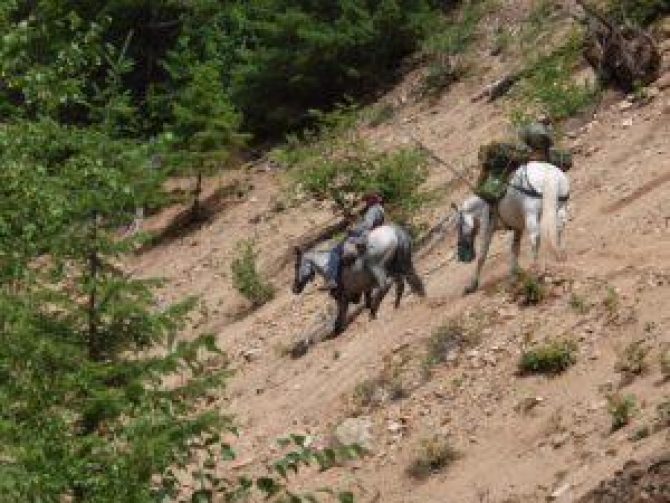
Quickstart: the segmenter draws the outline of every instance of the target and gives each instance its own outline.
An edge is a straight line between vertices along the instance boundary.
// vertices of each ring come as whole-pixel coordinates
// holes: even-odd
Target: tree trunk
[[[193,201],[191,209],[191,221],[196,221],[200,219],[201,215],[201,207],[200,198],[202,190],[202,169],[199,169],[196,176],[196,183],[193,192]]]
[[[94,211],[92,217],[90,240],[90,248],[88,256],[89,268],[88,275],[89,273],[90,288],[88,300],[87,314],[88,320],[88,345],[89,357],[95,361],[99,361],[102,356],[102,351],[100,345],[98,330],[97,293],[97,283],[100,263],[97,244],[98,234],[98,212]]]

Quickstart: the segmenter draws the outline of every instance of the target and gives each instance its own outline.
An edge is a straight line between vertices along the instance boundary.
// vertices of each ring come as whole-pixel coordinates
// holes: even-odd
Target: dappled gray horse
[[[481,271],[487,256],[494,230],[513,230],[511,246],[511,275],[518,273],[521,237],[526,230],[529,234],[534,260],[537,263],[541,241],[547,244],[551,252],[558,258],[564,259],[563,231],[567,218],[566,208],[570,190],[568,178],[560,169],[546,162],[532,161],[517,169],[511,178],[505,196],[496,204],[493,213],[490,204],[478,197],[474,196],[466,200],[457,210],[458,246],[458,259],[463,262],[471,262],[476,258],[475,239],[480,233],[482,237],[476,269],[470,283],[465,290],[465,294],[477,291]],[[495,215],[495,221],[491,222],[491,215]]]
[[[338,312],[334,327],[335,334],[340,333],[345,329],[349,303],[359,303],[363,295],[365,299],[365,306],[369,308],[371,318],[375,317],[381,301],[394,282],[396,286],[396,294],[395,307],[398,307],[404,291],[404,281],[408,283],[413,292],[420,296],[425,296],[424,284],[415,271],[412,261],[412,242],[408,232],[396,225],[383,225],[372,230],[368,235],[365,250],[353,263],[344,266],[342,272],[342,289],[330,294],[337,300]],[[292,290],[295,294],[301,293],[307,284],[314,279],[317,274],[327,278],[327,267],[331,256],[329,251],[311,250],[306,252],[296,249],[295,275]]]

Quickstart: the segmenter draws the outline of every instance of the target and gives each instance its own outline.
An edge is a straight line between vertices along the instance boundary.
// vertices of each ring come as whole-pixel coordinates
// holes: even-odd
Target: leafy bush
[[[465,5],[461,11],[450,17],[441,18],[435,17],[430,28],[430,33],[422,43],[422,52],[430,58],[460,54],[466,51],[474,39],[477,26],[486,7],[486,1],[476,0]]]
[[[665,0],[610,0],[609,11],[617,20],[627,22],[632,22],[636,24],[645,25],[663,15],[670,13],[670,4]]]
[[[620,305],[619,293],[611,286],[607,288],[606,298],[603,300],[603,304],[609,316],[611,317],[615,315],[619,309]]]
[[[369,113],[368,124],[372,127],[376,127],[391,120],[395,114],[395,109],[391,104],[385,103],[373,107]]]
[[[237,256],[232,262],[231,266],[233,286],[238,291],[248,300],[250,301],[255,308],[260,307],[274,298],[274,288],[261,277],[257,269],[257,254],[252,241],[247,240],[239,243],[237,247]]]
[[[659,358],[660,368],[662,376],[666,380],[670,380],[670,347],[664,347],[661,351]]]
[[[626,376],[628,380],[632,380],[633,376],[638,376],[644,373],[648,369],[648,365],[646,358],[652,348],[647,346],[643,340],[637,340],[626,346],[620,356],[615,366],[616,370]]]
[[[424,77],[420,90],[421,96],[437,97],[453,83],[459,80],[464,71],[463,62],[457,57],[466,50],[474,39],[477,26],[483,13],[485,2],[475,1],[464,5],[463,9],[455,15],[442,18],[436,18],[430,30],[430,34],[422,44],[422,52],[430,62],[428,71]]]
[[[655,429],[670,428],[670,398],[666,397],[662,402],[658,404],[656,408],[656,412]]]
[[[574,293],[572,293],[569,300],[569,304],[571,308],[575,310],[579,314],[586,314],[589,310],[589,306],[584,298]]]
[[[581,60],[582,35],[576,32],[569,37],[567,42],[547,55],[537,56],[529,62],[525,71],[525,76],[518,88],[517,95],[521,98],[522,108],[514,110],[512,118],[515,124],[526,122],[537,112],[545,113],[553,120],[558,121],[575,115],[594,103],[599,95],[598,88],[587,83],[582,84],[577,82],[573,79],[573,72]]]
[[[458,322],[450,321],[436,329],[428,340],[426,346],[426,355],[425,362],[427,366],[432,366],[446,362],[450,354],[460,350],[466,345],[468,345],[472,342],[465,330]]]
[[[516,301],[520,301],[522,305],[527,306],[540,304],[546,296],[546,289],[543,278],[535,274],[522,271],[520,271],[515,279],[512,289],[512,296]]]
[[[394,366],[390,366],[383,369],[379,376],[372,378],[366,379],[355,386],[352,398],[352,404],[356,413],[381,407],[385,401],[396,401],[407,397],[409,393],[402,375],[400,367]]]
[[[460,457],[459,453],[452,445],[448,438],[442,435],[436,435],[422,440],[417,453],[407,469],[407,473],[412,477],[418,479],[424,479],[431,475],[439,472],[443,470]]]
[[[444,92],[454,83],[460,79],[463,70],[446,57],[439,61],[432,63],[428,68],[419,91],[421,96],[431,98],[438,98]]]
[[[636,410],[636,401],[634,395],[629,395],[623,396],[619,394],[608,396],[608,410],[610,414],[612,423],[611,426],[612,431],[615,431],[629,424]]]
[[[321,127],[318,133],[307,133],[305,142],[294,138],[283,148],[272,153],[275,159],[291,168],[294,190],[305,192],[318,199],[331,199],[348,215],[358,203],[363,194],[370,191],[377,191],[384,197],[386,205],[396,221],[406,221],[426,199],[419,186],[426,180],[427,172],[424,155],[416,149],[404,148],[388,152],[380,152],[372,149],[351,127],[357,122],[356,110],[344,107],[331,114],[325,114],[320,117]]]
[[[555,374],[561,373],[571,366],[576,362],[576,354],[577,347],[575,341],[561,340],[554,340],[543,344],[538,345],[523,352],[519,364],[519,370],[525,374],[532,373]]]

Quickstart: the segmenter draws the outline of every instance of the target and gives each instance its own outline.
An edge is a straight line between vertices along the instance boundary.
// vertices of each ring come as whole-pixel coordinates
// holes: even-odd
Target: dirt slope
[[[238,466],[255,466],[275,457],[274,438],[293,432],[309,433],[318,445],[330,441],[333,429],[346,418],[357,415],[371,418],[374,447],[370,457],[324,474],[307,473],[298,484],[312,487],[327,483],[353,489],[362,501],[392,503],[577,501],[629,462],[668,451],[668,429],[655,429],[656,407],[670,396],[668,381],[662,381],[657,357],[670,339],[670,89],[664,89],[647,105],[622,106],[621,97],[610,97],[592,120],[569,131],[569,143],[576,151],[568,229],[568,262],[549,266],[549,297],[537,307],[520,307],[505,288],[508,236],[497,236],[481,292],[467,298],[460,295],[472,268],[453,262],[453,234],[418,261],[426,282],[429,299],[406,298],[396,312],[387,300],[375,322],[361,315],[340,338],[319,344],[304,357],[293,361],[283,353],[286,346],[325,317],[330,306],[325,294],[312,287],[300,298],[289,293],[292,268],[285,255],[297,238],[334,218],[328,209],[312,203],[280,212],[270,211],[280,192],[280,175],[270,170],[243,174],[254,188],[208,225],[184,238],[144,253],[131,265],[143,275],[167,277],[166,302],[192,294],[202,295],[207,308],[200,313],[199,329],[213,330],[231,358],[236,374],[221,398],[222,409],[235,415],[241,427]],[[368,134],[382,145],[407,141],[408,128],[441,155],[462,166],[473,162],[477,146],[507,128],[503,105],[469,102],[480,83],[498,75],[493,67],[485,75],[456,85],[433,106],[407,104],[390,122]],[[230,285],[229,269],[237,240],[254,237],[263,253],[261,267],[272,274],[279,293],[274,301],[250,315],[236,320],[245,303]],[[639,338],[652,350],[647,358],[649,369],[620,391],[635,395],[638,411],[631,424],[611,434],[606,396],[620,388],[620,375],[614,368],[625,346]],[[516,367],[524,341],[558,337],[567,337],[578,343],[577,364],[555,378],[517,376]],[[482,338],[424,378],[421,369],[426,338],[438,327],[455,318],[476,329]],[[418,482],[405,473],[420,440],[435,433],[446,434],[461,456],[445,471]],[[355,410],[351,398],[357,385],[392,366],[400,370],[408,396],[371,410]],[[426,212],[426,219],[434,223],[467,192],[459,188]],[[438,185],[453,179],[450,170],[434,165],[430,183]],[[410,78],[386,99],[398,98],[412,82]],[[650,434],[636,441],[630,439],[645,424]],[[622,490],[620,499],[583,499],[587,501],[630,501]],[[575,297],[583,300],[583,308],[575,309]],[[525,242],[523,264],[530,263]]]

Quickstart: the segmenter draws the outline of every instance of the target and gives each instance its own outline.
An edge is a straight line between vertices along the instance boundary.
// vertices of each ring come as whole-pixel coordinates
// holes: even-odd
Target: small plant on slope
[[[656,409],[656,419],[654,423],[654,429],[659,430],[665,428],[670,428],[670,397],[666,397],[663,402],[659,403]]]
[[[659,358],[660,369],[664,380],[670,380],[670,346],[662,348]]]
[[[611,418],[611,427],[612,431],[616,431],[629,424],[636,410],[636,401],[634,395],[627,395],[623,396],[619,394],[615,394],[607,397],[608,404],[608,408]]]
[[[231,268],[233,279],[233,286],[246,298],[251,302],[254,308],[259,307],[271,300],[274,296],[274,290],[273,286],[265,281],[258,272],[256,263],[257,255],[253,242],[247,240],[238,244],[238,256],[232,261]]]
[[[585,298],[575,293],[572,293],[569,300],[569,305],[576,313],[581,314],[586,314],[589,310],[589,306],[586,301]]]
[[[575,341],[561,340],[554,340],[536,346],[524,351],[519,362],[519,369],[522,374],[538,373],[545,374],[557,374],[564,371],[576,362],[576,351],[577,349]]]
[[[418,479],[423,479],[428,477],[443,470],[460,457],[459,453],[453,446],[449,440],[443,435],[436,434],[431,437],[422,440],[418,450],[414,458],[407,469],[407,473],[412,477]]]
[[[582,34],[575,32],[569,37],[567,42],[550,53],[537,56],[529,62],[525,71],[525,77],[518,87],[517,96],[522,104],[512,112],[512,121],[518,125],[526,122],[536,113],[543,112],[556,121],[572,117],[597,101],[599,94],[599,90],[595,85],[578,83],[573,78],[572,73],[578,66],[581,59]]]
[[[539,305],[545,298],[547,293],[543,278],[535,274],[522,271],[520,271],[512,287],[512,295],[515,301],[519,301],[523,306]]]
[[[643,340],[637,340],[629,344],[623,351],[616,364],[615,369],[622,374],[626,383],[630,383],[635,377],[643,374],[648,368],[646,358],[652,348],[646,346]]]

